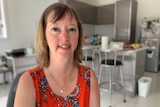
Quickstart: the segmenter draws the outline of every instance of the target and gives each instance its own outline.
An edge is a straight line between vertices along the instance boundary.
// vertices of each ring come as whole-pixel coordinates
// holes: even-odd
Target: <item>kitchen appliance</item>
[[[160,24],[158,19],[153,19],[147,20],[149,19],[144,18],[142,21],[140,33],[140,43],[146,45],[147,47],[146,52],[145,71],[147,71],[158,72],[160,69]]]

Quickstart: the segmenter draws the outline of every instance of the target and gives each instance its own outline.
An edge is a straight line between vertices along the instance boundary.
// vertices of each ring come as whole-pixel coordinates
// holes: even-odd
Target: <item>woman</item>
[[[82,27],[75,11],[73,8],[67,5],[59,3],[56,3],[51,5],[46,9],[42,15],[39,25],[38,32],[36,40],[36,45],[37,59],[39,66],[25,72],[21,77],[18,86],[15,101],[14,107],[100,107],[100,96],[98,84],[96,76],[93,70],[91,68],[78,64],[81,62],[82,52],[81,47],[82,49]]]

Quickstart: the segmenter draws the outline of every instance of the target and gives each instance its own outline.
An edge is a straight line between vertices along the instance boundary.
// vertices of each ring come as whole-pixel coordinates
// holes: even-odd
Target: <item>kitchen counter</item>
[[[126,50],[126,53],[130,53],[135,52],[146,50],[147,48],[148,47],[144,46],[143,47],[135,49]]]
[[[145,63],[146,50],[147,48],[145,47],[141,47],[143,48],[140,48],[132,50],[128,50],[127,49],[125,58],[124,63],[124,78],[126,90],[126,95],[128,95],[130,97],[135,97],[133,96],[137,95],[138,91],[137,93],[138,87],[138,79],[144,75]]]

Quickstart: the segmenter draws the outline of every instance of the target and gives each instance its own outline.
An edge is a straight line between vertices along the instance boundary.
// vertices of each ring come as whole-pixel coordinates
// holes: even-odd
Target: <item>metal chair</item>
[[[104,53],[104,59],[101,60],[100,67],[100,71],[98,81],[101,88],[101,85],[104,85],[106,82],[101,83],[101,80],[102,70],[103,72],[102,68],[105,67],[109,67],[109,88],[108,90],[106,89],[102,89],[109,92],[109,107],[112,107],[112,99],[113,85],[117,85],[121,87],[123,90],[123,99],[124,97],[123,101],[126,102],[125,95],[124,79],[123,74],[123,68],[122,70],[123,65],[123,61],[125,56],[125,52],[123,51],[120,52],[119,50],[105,49],[107,50],[101,50],[102,54]],[[121,83],[117,83],[113,81],[113,75],[116,70],[117,67],[119,67],[119,68]],[[120,54],[121,58],[119,57],[118,56],[118,52],[122,53]],[[109,56],[110,54],[110,58]]]
[[[6,74],[7,72],[11,72],[12,74],[12,80],[13,78],[13,72],[12,67],[8,65],[7,60],[8,59],[4,56],[0,56],[0,63],[1,61],[0,66],[0,73],[4,74],[3,75],[4,81],[4,83],[8,83],[8,81],[6,79]]]
[[[18,72],[12,83],[9,91],[7,102],[7,107],[14,107],[14,101],[15,97],[18,84],[19,80],[21,76],[24,72],[20,72],[19,74]]]

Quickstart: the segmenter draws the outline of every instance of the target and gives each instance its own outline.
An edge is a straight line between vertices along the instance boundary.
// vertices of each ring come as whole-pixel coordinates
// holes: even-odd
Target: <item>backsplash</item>
[[[110,40],[114,39],[114,35],[113,37],[114,33],[114,25],[113,24],[101,25],[96,25],[86,24],[82,24],[83,30],[84,35],[87,36],[91,36],[96,34],[102,36],[108,36]]]

